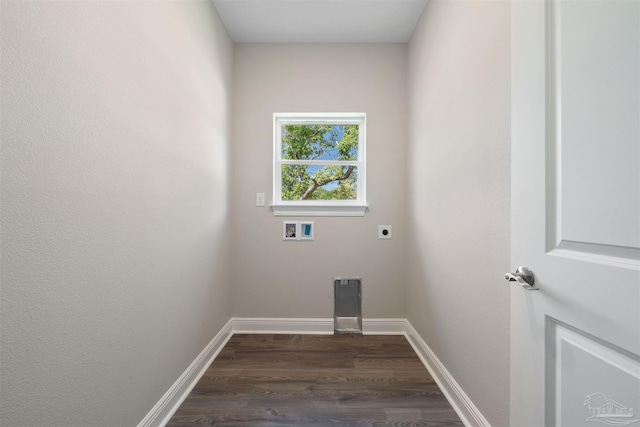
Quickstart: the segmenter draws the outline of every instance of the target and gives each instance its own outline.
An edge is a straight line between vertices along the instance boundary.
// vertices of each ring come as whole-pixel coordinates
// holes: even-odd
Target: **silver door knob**
[[[516,273],[505,273],[504,278],[509,281],[514,281],[521,285],[524,289],[529,290],[538,290],[540,289],[534,286],[535,281],[533,273],[531,269],[525,266],[521,266],[517,268]]]

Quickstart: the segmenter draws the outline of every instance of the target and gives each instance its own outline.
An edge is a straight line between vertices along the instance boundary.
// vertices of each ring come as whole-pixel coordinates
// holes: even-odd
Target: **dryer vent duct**
[[[334,333],[339,334],[362,334],[362,324],[361,301],[362,298],[361,289],[362,278],[334,278]]]

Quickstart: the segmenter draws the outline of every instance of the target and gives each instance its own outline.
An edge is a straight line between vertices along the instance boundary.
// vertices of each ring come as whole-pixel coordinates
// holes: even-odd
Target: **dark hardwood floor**
[[[167,425],[172,427],[187,426],[273,426],[279,425],[302,426],[459,426],[463,425],[407,341],[403,336],[319,335],[234,335],[226,345]]]

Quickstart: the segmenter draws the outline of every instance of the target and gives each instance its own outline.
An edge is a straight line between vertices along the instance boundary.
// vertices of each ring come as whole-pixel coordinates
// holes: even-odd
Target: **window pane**
[[[282,125],[282,158],[290,160],[357,160],[358,150],[358,125]]]
[[[328,165],[324,166],[310,165],[282,165],[282,201],[307,200],[357,200],[357,166],[340,166]]]

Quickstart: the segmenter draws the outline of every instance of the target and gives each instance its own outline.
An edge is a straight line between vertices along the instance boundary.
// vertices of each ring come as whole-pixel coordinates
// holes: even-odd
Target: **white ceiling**
[[[408,41],[422,13],[427,0],[212,0],[233,40],[239,43],[402,43]]]

